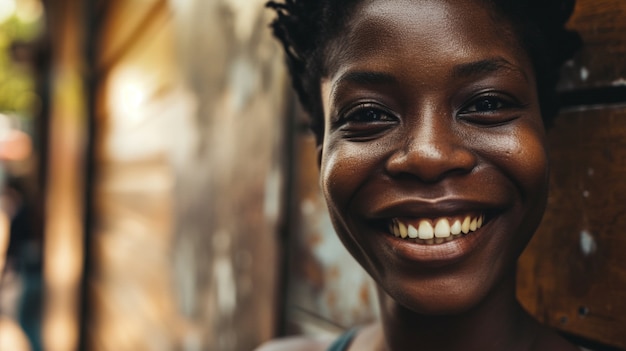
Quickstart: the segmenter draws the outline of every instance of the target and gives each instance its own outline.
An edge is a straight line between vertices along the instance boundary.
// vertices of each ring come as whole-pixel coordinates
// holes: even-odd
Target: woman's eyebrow
[[[466,78],[474,76],[502,72],[502,71],[515,72],[521,75],[524,79],[528,81],[528,77],[524,71],[519,67],[500,57],[486,59],[472,62],[464,63],[457,65],[452,68],[452,76],[455,78]],[[397,83],[398,79],[393,75],[389,73],[377,71],[355,71],[349,71],[342,74],[336,79],[332,85],[331,92],[332,97],[339,88],[347,84],[364,85],[384,85]]]
[[[460,78],[465,78],[473,76],[500,72],[501,71],[511,71],[519,73],[528,81],[528,78],[526,74],[522,69],[506,60],[503,58],[497,57],[499,58],[494,58],[461,64],[454,67],[452,73],[453,77]]]
[[[334,95],[335,91],[342,86],[347,84],[364,85],[371,85],[392,84],[397,82],[397,79],[392,75],[388,73],[383,72],[371,71],[348,71],[337,78],[333,84],[331,92],[331,96]]]
[[[397,81],[394,76],[390,74],[382,72],[368,71],[350,71],[340,76],[336,81],[336,85],[346,82],[369,85],[370,84],[393,83]]]

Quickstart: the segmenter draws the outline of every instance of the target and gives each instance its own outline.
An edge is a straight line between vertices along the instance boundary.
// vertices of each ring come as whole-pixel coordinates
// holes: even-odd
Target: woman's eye
[[[482,113],[495,111],[504,108],[508,106],[501,99],[494,97],[483,97],[476,100],[460,112],[463,113]]]
[[[345,138],[355,141],[366,141],[380,136],[393,128],[399,121],[398,117],[383,106],[376,103],[362,103],[347,110],[339,115],[335,125],[336,130],[340,131]]]
[[[369,107],[359,107],[355,109],[346,113],[342,119],[346,122],[366,123],[377,122],[388,122],[396,120],[391,114],[379,108]]]
[[[352,107],[339,114],[339,121],[341,124],[352,123],[359,124],[392,122],[397,120],[395,115],[382,105],[375,103],[365,102]]]
[[[496,96],[479,96],[463,107],[457,114],[461,119],[474,124],[488,126],[494,126],[502,124],[512,120],[520,116],[521,110],[524,106],[512,98],[503,98]]]

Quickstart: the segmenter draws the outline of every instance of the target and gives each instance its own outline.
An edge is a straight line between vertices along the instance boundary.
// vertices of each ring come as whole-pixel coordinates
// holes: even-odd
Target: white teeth
[[[461,222],[460,220],[456,220],[453,224],[450,229],[450,231],[452,235],[458,235],[460,234],[462,229]]]
[[[475,231],[477,228],[477,219],[475,218],[474,217],[470,223],[470,231]]]
[[[469,215],[464,217],[452,219],[445,218],[433,219],[425,219],[419,220],[416,229],[415,224],[407,224],[396,218],[392,219],[389,224],[389,230],[394,236],[405,239],[416,239],[416,243],[429,244],[439,244],[456,239],[461,233],[466,234],[473,232],[482,227],[485,219],[483,214],[475,217]],[[436,223],[434,227],[432,223]]]
[[[391,230],[395,237],[400,237],[400,233],[399,232],[397,220],[394,220],[391,225]]]
[[[399,222],[399,231],[400,235],[402,238],[406,238],[408,233],[407,232],[407,228],[405,224],[401,222]]]
[[[445,238],[450,236],[450,232],[451,230],[448,219],[443,218],[445,219],[440,219],[437,223],[434,229],[434,233],[435,237],[440,238]]]
[[[462,232],[465,234],[469,233],[470,228],[470,224],[471,218],[468,216],[466,216],[462,224]]]
[[[418,233],[418,237],[421,239],[432,239],[434,236],[434,231],[432,226],[428,221],[424,220],[423,220],[419,222]]]

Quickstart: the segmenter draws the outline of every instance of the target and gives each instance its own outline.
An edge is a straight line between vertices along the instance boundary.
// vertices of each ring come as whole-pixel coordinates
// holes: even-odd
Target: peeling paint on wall
[[[589,256],[595,253],[597,248],[597,245],[595,240],[593,236],[589,231],[585,230],[583,230],[580,234],[580,246],[581,250],[584,255],[585,256]]]
[[[326,205],[318,186],[317,177],[318,173],[315,147],[313,139],[309,134],[300,136],[299,144],[297,192],[298,221],[290,264],[293,269],[290,281],[289,312],[289,323],[300,333],[331,334],[352,326],[365,324],[378,318],[377,297],[374,284],[370,277],[347,251],[336,235],[328,214]]]

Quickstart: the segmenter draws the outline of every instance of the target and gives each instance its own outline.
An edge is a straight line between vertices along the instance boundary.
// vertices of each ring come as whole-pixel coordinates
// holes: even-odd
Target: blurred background
[[[332,337],[346,328],[377,319],[376,298],[372,282],[349,256],[335,236],[318,189],[315,144],[306,127],[306,119],[290,89],[281,50],[267,29],[272,17],[260,0],[0,0],[0,351],[77,350],[127,351],[158,350],[248,350],[273,337],[295,334]],[[586,47],[564,68],[559,90],[565,106],[549,133],[553,168],[549,209],[539,232],[520,261],[518,297],[533,315],[593,351],[626,349],[626,267],[624,263],[626,215],[626,46],[626,2],[618,0],[579,0],[570,26],[580,32]]]

